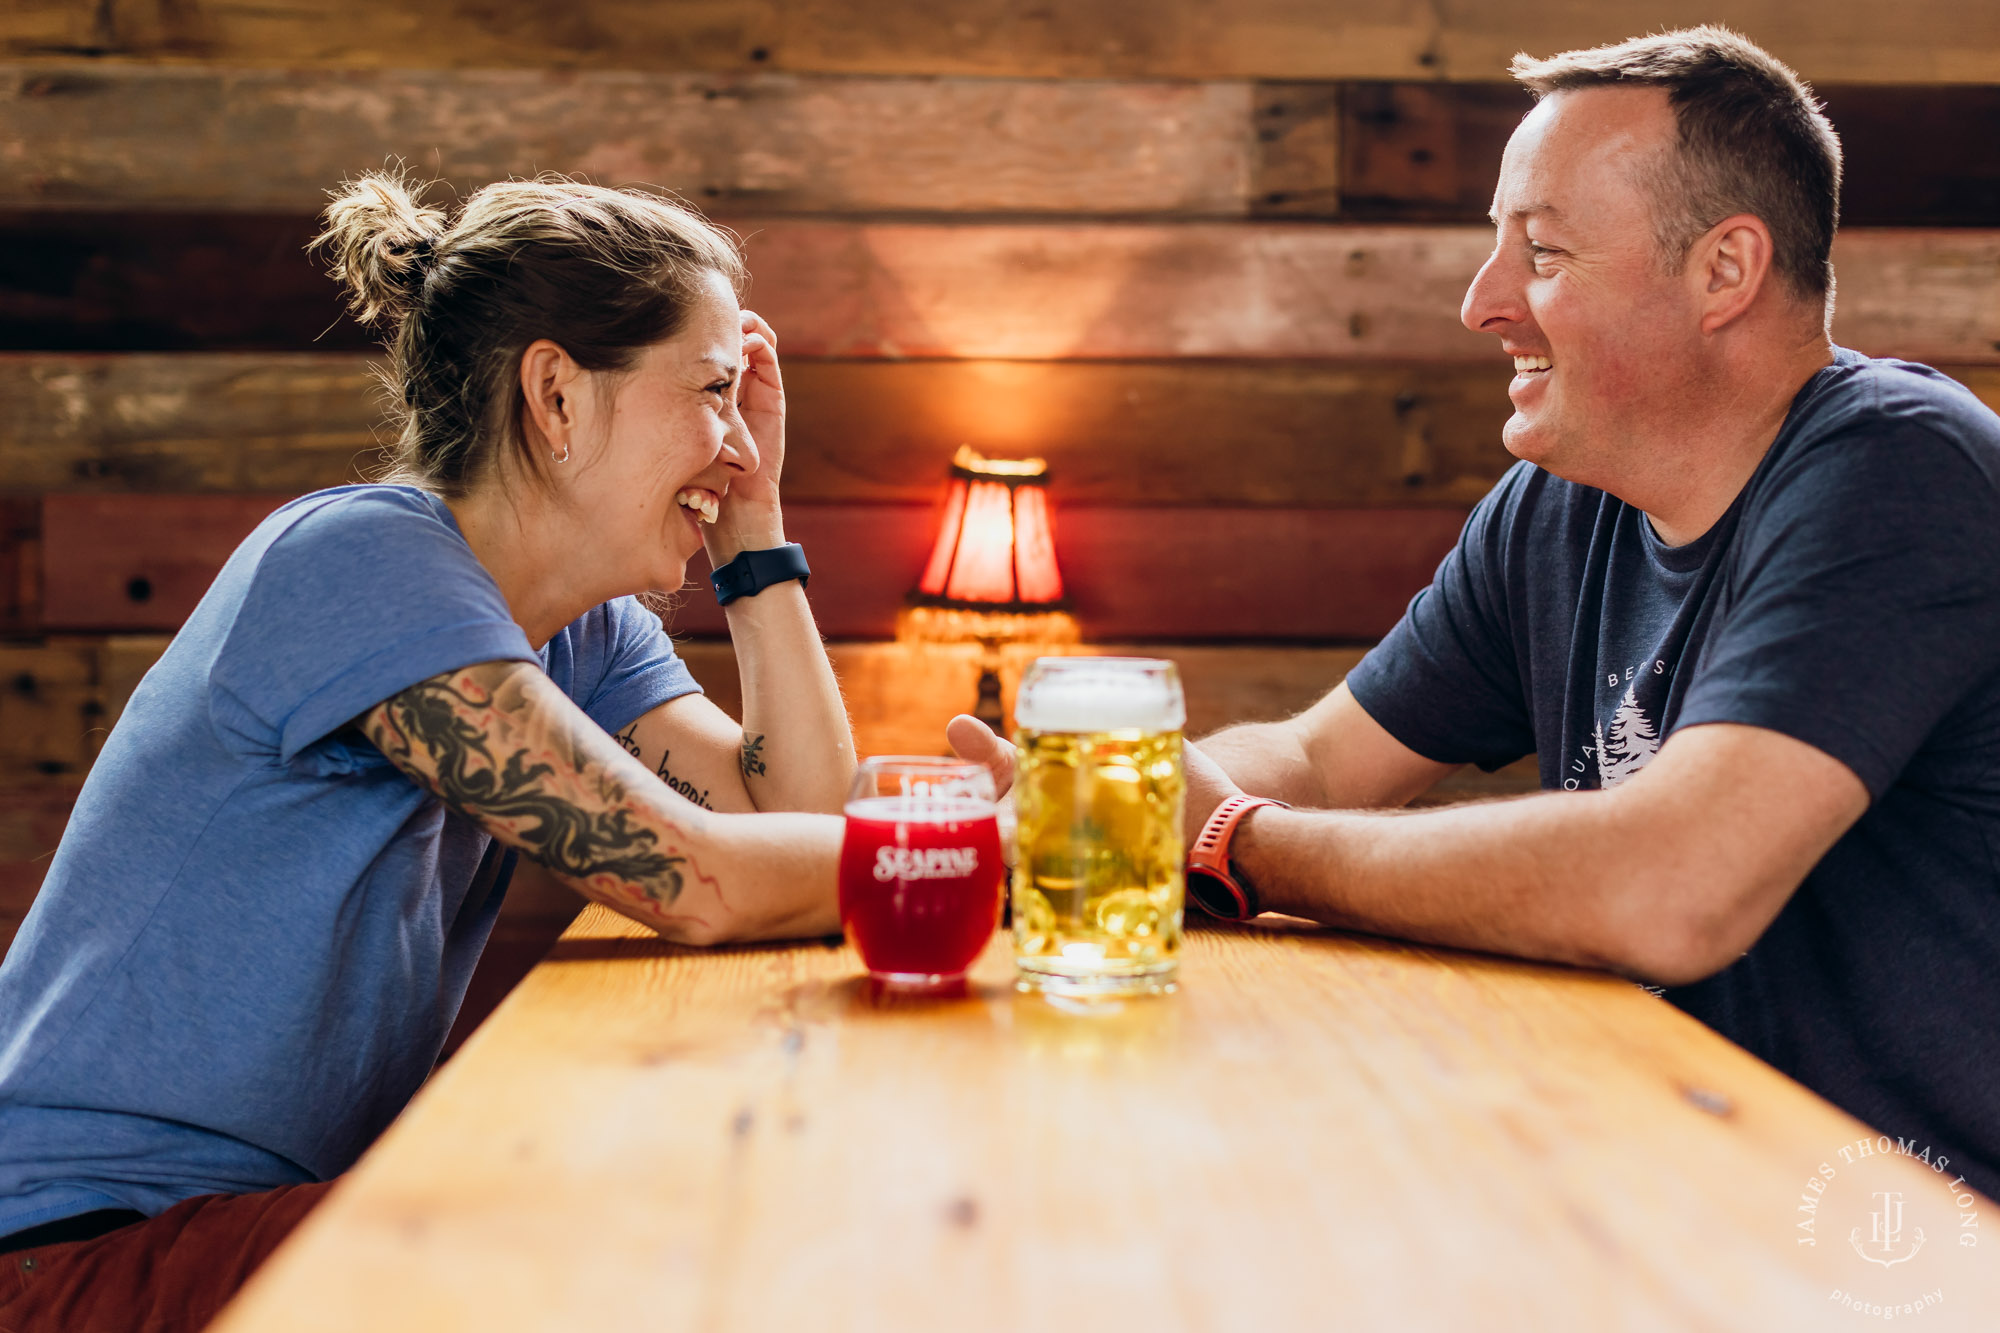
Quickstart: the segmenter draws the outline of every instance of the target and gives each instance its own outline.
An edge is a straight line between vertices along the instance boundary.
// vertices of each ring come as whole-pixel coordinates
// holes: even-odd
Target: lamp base
[[[1005,717],[1001,699],[1001,684],[997,669],[997,645],[989,645],[987,652],[988,661],[982,663],[982,669],[977,688],[977,700],[972,715],[997,735],[1005,735]]]

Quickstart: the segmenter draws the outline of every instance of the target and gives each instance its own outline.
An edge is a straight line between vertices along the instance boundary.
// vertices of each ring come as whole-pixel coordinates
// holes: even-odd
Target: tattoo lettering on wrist
[[[763,734],[746,734],[739,757],[742,774],[746,780],[752,776],[766,776],[766,767],[762,754],[765,738]]]
[[[562,875],[666,907],[680,898],[690,873],[719,890],[678,843],[686,834],[657,810],[633,799],[601,742],[536,708],[523,678],[540,674],[520,664],[496,664],[449,673],[411,686],[361,718],[361,729],[390,760],[444,801]],[[629,731],[614,738],[628,750],[636,750]]]
[[[656,774],[666,786],[700,807],[713,811],[713,807],[709,800],[709,790],[696,788],[692,782],[677,778],[671,774],[668,766],[671,750],[663,750],[661,761],[657,767]]]
[[[625,731],[616,733],[614,737],[627,753],[636,758],[642,758],[641,748],[636,740],[637,721],[634,721]]]

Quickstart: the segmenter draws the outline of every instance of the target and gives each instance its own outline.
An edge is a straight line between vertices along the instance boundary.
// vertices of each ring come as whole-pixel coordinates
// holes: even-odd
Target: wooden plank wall
[[[1024,0],[713,0],[709,3],[386,0],[20,0],[0,13],[0,575],[0,939],[12,937],[106,727],[235,541],[278,500],[366,475],[382,433],[367,339],[303,250],[325,190],[344,175],[400,159],[459,193],[504,176],[556,170],[676,190],[746,237],[756,306],[779,328],[792,404],[789,511],[820,566],[813,588],[866,750],[931,748],[941,719],[972,696],[970,651],[893,644],[894,614],[924,552],[947,457],[958,444],[1053,460],[1059,548],[1088,641],[1181,658],[1199,727],[1294,710],[1331,685],[1423,582],[1468,508],[1504,469],[1505,367],[1492,343],[1457,326],[1457,302],[1491,241],[1483,222],[1501,148],[1527,101],[1505,78],[1505,60],[1685,21],[1729,22],[1816,79],[1849,150],[1836,336],[1867,351],[1932,360],[2000,404],[2000,10],[1948,0],[1912,0],[1890,25],[1861,0],[1636,3],[1301,0],[1028,3]],[[695,593],[678,615],[699,673],[726,702],[736,686],[718,615]],[[1284,575],[1243,583],[1238,561],[1276,548]],[[561,915],[562,898],[530,893],[526,939]]]

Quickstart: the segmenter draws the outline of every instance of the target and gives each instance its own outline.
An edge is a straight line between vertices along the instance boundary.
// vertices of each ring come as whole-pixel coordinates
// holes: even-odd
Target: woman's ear
[[[559,345],[541,338],[524,349],[519,367],[524,407],[523,420],[531,447],[547,449],[550,463],[567,462],[577,427],[577,392],[583,371]]]

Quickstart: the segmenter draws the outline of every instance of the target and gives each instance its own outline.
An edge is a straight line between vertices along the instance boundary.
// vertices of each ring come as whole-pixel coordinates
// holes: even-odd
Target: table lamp
[[[950,484],[934,549],[902,616],[899,638],[932,642],[978,642],[983,649],[974,715],[998,732],[1004,727],[999,673],[999,647],[1007,641],[1074,642],[1077,636],[1054,551],[1046,462],[1040,459],[1011,460],[989,459],[962,445],[952,461]]]

